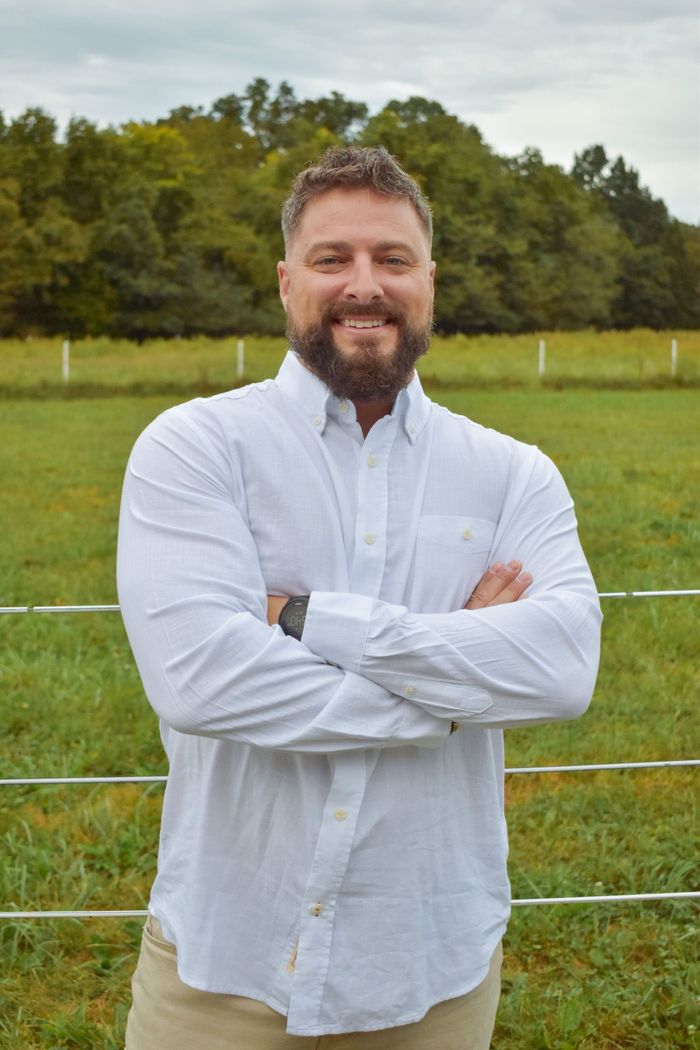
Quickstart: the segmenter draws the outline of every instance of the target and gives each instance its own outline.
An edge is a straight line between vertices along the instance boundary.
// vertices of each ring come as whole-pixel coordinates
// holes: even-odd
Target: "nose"
[[[354,260],[348,273],[345,288],[345,295],[350,299],[355,299],[361,302],[367,302],[381,300],[384,296],[384,291],[371,257],[359,254]]]

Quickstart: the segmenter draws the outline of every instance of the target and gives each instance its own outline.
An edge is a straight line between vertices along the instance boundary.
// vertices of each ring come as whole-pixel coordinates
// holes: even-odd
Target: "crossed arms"
[[[213,462],[208,447],[167,415],[138,441],[128,467],[123,493],[118,558],[118,590],[125,624],[149,701],[166,724],[179,732],[238,741],[263,748],[304,752],[331,752],[371,747],[438,746],[448,737],[451,722],[495,728],[577,716],[588,704],[596,674],[600,617],[591,577],[578,544],[570,497],[553,467],[542,456],[510,492],[494,556],[518,554],[534,578],[525,601],[498,577],[484,580],[464,610],[423,615],[363,595],[313,591],[301,644],[269,625],[267,590],[253,537],[227,486],[225,471]]]
[[[527,572],[521,573],[522,564],[516,560],[505,564],[500,562],[493,564],[482,577],[464,607],[466,609],[479,609],[509,603],[520,599],[532,581],[532,577]],[[289,596],[267,595],[267,616],[268,622],[272,627],[278,623],[280,613]]]

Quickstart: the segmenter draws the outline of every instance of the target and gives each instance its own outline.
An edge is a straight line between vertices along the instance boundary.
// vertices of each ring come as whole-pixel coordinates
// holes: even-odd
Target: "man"
[[[416,185],[383,149],[341,148],[298,176],[282,214],[287,257],[277,267],[291,348],[276,379],[170,409],[137,442],[127,470],[120,528],[118,583],[124,620],[149,700],[159,715],[170,764],[159,854],[127,1031],[127,1050],[273,1050],[298,1047],[343,1050],[484,1050],[490,1042],[499,992],[501,944],[509,912],[503,796],[503,728],[579,716],[589,702],[597,667],[600,615],[595,588],[579,544],[570,496],[552,463],[538,451],[446,411],[426,398],[413,367],[431,339],[433,280],[430,210]]]

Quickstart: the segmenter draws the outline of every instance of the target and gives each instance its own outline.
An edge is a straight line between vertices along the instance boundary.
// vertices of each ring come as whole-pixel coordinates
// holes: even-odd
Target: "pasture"
[[[671,333],[547,333],[547,374],[537,379],[537,336],[439,340],[420,370],[429,393],[447,407],[541,447],[560,466],[576,502],[581,535],[600,592],[700,587],[700,464],[700,333],[680,333],[677,380],[668,378]],[[235,384],[236,341],[149,344],[141,348],[102,340],[74,346],[69,388],[60,381],[60,340],[0,344],[0,470],[3,481],[3,526],[0,532],[0,605],[113,604],[118,502],[124,466],[134,438],[153,417],[175,401]],[[696,903],[681,901],[515,908],[507,936],[503,989],[493,1050],[655,1050],[697,1047],[700,1028]],[[119,775],[166,773],[156,722],[143,694],[117,613],[52,616],[33,614],[0,617],[2,633],[0,708],[2,777]],[[690,768],[509,776],[506,783],[514,898],[698,889],[696,772]],[[590,711],[578,722],[507,732],[508,766],[698,758],[698,597],[604,600],[604,645],[599,683]],[[158,785],[69,785],[58,787],[0,787],[0,910],[144,908],[154,871],[162,787]],[[4,1050],[116,1050],[120,1047],[141,928],[139,920],[0,920],[0,1047]],[[283,351],[282,340],[246,340],[246,378],[273,376]]]
[[[437,388],[566,388],[644,389],[700,387],[700,331],[657,333],[646,328],[627,332],[557,332],[516,335],[453,336],[435,339],[420,369],[424,384]],[[149,394],[179,395],[180,400],[237,386],[237,339],[214,340],[201,337],[187,340],[153,340],[141,346],[127,341],[104,338],[80,340],[70,346],[70,382],[65,384],[62,378],[62,341],[58,338],[0,341],[0,397],[80,397],[134,394],[140,397]],[[280,338],[245,338],[245,381],[257,381],[274,374],[285,344]],[[545,373],[541,378],[538,373],[540,339],[545,341]],[[677,340],[676,376],[671,375],[671,339]]]

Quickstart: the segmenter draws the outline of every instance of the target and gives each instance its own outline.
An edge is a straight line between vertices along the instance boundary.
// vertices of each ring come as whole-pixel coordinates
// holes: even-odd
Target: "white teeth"
[[[358,320],[347,318],[345,318],[340,321],[346,327],[363,328],[382,327],[385,321],[380,319],[374,320]]]

